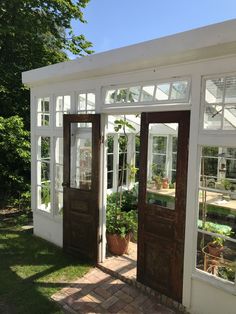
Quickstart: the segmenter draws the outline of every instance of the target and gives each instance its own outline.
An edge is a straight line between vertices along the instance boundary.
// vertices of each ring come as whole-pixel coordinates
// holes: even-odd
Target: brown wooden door
[[[99,212],[99,183],[100,151],[100,115],[94,114],[84,114],[79,115],[64,115],[64,182],[63,225],[63,246],[66,252],[70,253],[90,261],[96,263],[98,258],[98,234]]]
[[[137,280],[148,286],[182,303],[183,270],[185,223],[186,199],[188,152],[189,128],[190,113],[186,111],[179,111],[177,112],[147,113],[142,113],[141,122],[140,174],[139,191],[139,200],[138,207],[139,215],[138,248]],[[168,186],[164,184],[164,177],[168,178]],[[162,186],[158,186],[161,180]]]

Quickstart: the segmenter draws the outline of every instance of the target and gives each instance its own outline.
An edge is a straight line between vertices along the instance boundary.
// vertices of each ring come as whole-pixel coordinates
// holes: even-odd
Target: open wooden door
[[[75,115],[64,115],[64,180],[63,225],[63,246],[66,252],[71,253],[81,258],[97,263],[98,255],[98,235],[99,213],[99,178],[100,156],[100,115],[96,114],[83,114]]]
[[[186,111],[179,111],[175,112],[142,113],[141,122],[140,174],[138,212],[139,210],[138,251],[137,274],[137,280],[146,285],[166,295],[179,302],[182,302],[183,271],[185,224],[187,177],[188,151],[189,129],[190,113]],[[164,186],[164,177],[168,177],[169,185]],[[157,185],[162,181],[162,187]],[[156,186],[152,185],[156,179]]]

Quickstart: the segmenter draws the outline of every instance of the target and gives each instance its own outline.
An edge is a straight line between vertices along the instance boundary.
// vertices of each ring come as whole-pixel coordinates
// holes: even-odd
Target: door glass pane
[[[71,145],[70,154],[71,152],[70,159],[70,187],[80,189],[86,190],[90,190],[92,181],[91,182],[92,164],[92,127],[83,128],[79,128],[78,123],[71,123]]]
[[[171,209],[175,209],[175,197],[176,175],[177,152],[178,132],[178,123],[170,123],[166,124],[160,123],[156,123],[154,124],[149,124],[148,150],[147,175],[147,202],[150,204],[154,204]]]

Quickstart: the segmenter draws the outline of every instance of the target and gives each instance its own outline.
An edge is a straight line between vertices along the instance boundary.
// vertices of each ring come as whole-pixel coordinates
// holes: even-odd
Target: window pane
[[[91,176],[92,168],[92,128],[88,128],[84,129],[79,128],[77,123],[71,123],[71,147],[70,178],[70,187],[75,188],[87,190],[91,189],[92,180]]]
[[[55,155],[55,161],[58,165],[59,164],[63,165],[63,138],[57,138],[56,140]]]
[[[204,114],[204,129],[218,130],[221,129],[222,113],[222,106],[216,105],[217,106],[211,105],[213,106],[206,106]]]
[[[234,105],[225,105],[224,111],[224,115],[223,128],[225,130],[235,130],[236,128],[236,106]]]
[[[50,137],[40,137],[39,140],[40,155],[39,159],[45,160],[49,160],[50,158]]]
[[[56,111],[63,111],[63,96],[58,96],[56,99]]]
[[[175,99],[177,100],[186,99],[187,95],[187,92],[188,82],[184,81],[179,81],[181,82],[174,82],[172,85],[171,91],[171,95],[170,99]]]
[[[155,99],[158,101],[164,100],[168,100],[169,98],[170,83],[166,83],[164,84],[158,84],[156,90]]]
[[[205,98],[205,102],[214,104],[215,103],[221,103],[223,100],[224,81],[224,78],[218,78],[216,79],[210,79],[206,80]]]
[[[225,103],[236,103],[236,77],[228,77],[227,79],[226,77],[226,82],[225,99]]]
[[[107,175],[107,188],[109,189],[113,187],[113,172],[108,172]]]
[[[113,136],[108,136],[107,141],[108,145],[107,152],[109,153],[113,153],[114,140]]]
[[[111,104],[115,102],[115,98],[116,90],[109,90],[106,92],[105,103],[107,104]]]
[[[49,116],[50,118],[49,110],[49,98],[40,98],[38,99],[37,114],[37,126],[49,126]]]
[[[71,108],[71,96],[67,95],[65,96],[64,97],[64,107],[63,109],[65,113],[67,112],[68,114]]]
[[[113,170],[113,154],[109,154],[107,157],[107,165],[108,171],[111,170]]]
[[[153,101],[154,91],[155,86],[153,85],[149,86],[144,86],[142,87],[141,96],[141,101]]]
[[[124,89],[119,89],[117,90],[116,101],[118,103],[127,102],[128,96],[128,89],[126,88]]]
[[[128,102],[138,102],[139,100],[141,88],[140,86],[136,86],[134,87],[130,87],[129,89]]]
[[[81,111],[86,110],[86,94],[79,94],[78,99],[78,111]]]
[[[197,251],[197,257],[196,266],[197,268],[210,274],[213,276],[226,280],[230,282],[235,282],[235,276],[236,266],[235,262],[236,258],[236,243],[229,241],[224,241],[224,246],[220,246],[218,247],[213,245],[214,241],[219,241],[220,237],[214,237],[198,232]],[[227,229],[223,227],[218,228],[219,232],[224,232],[222,231]],[[211,225],[214,226],[214,224]]]
[[[45,211],[50,212],[51,206],[50,186],[50,182],[44,182],[46,183],[42,183],[42,185],[38,187],[38,208]]]
[[[168,125],[160,123],[150,124],[149,125],[148,158],[147,180],[147,201],[149,204],[153,204],[171,209],[175,209],[175,186],[176,176],[175,171],[172,171],[173,165],[176,166],[177,148],[178,124],[174,123],[168,123]],[[168,137],[171,141],[174,137],[174,145],[168,144]],[[173,153],[173,147],[176,150]],[[159,134],[165,134],[165,136]]]
[[[214,276],[230,281],[234,281],[235,275],[236,247],[236,243],[232,241],[236,240],[236,179],[236,148],[211,147],[202,147],[201,172],[201,187],[199,189],[199,211],[198,228],[199,230],[197,248],[197,268],[212,274]],[[214,172],[214,177],[208,175]]]
[[[88,93],[87,96],[87,111],[95,111],[95,94],[93,93]]]

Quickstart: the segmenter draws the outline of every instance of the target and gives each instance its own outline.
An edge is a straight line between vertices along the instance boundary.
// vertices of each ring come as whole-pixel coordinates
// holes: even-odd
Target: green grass
[[[58,305],[50,299],[51,295],[65,286],[67,282],[75,278],[83,276],[89,270],[90,266],[81,262],[76,259],[69,256],[65,255],[61,249],[41,239],[34,236],[28,232],[23,231],[20,224],[23,223],[22,217],[16,221],[16,219],[12,220],[7,223],[0,222],[0,313],[14,313],[35,314],[62,313]]]

